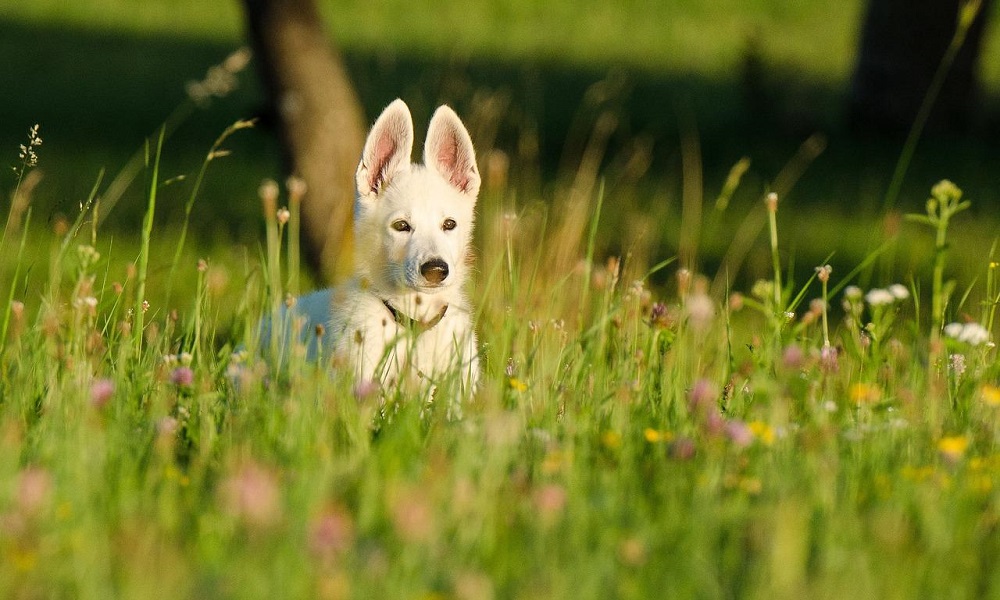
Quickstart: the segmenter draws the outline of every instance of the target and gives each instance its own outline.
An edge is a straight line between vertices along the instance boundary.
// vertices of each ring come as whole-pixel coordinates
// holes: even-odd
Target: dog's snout
[[[449,268],[447,263],[441,259],[435,258],[422,264],[420,269],[421,273],[425,280],[432,284],[439,284],[445,280],[449,273]]]

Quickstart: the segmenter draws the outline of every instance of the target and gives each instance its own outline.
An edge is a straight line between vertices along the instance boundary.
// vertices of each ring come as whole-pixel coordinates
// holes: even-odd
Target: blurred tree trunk
[[[848,107],[848,118],[855,129],[888,132],[905,132],[913,122],[960,23],[959,13],[966,0],[869,0],[861,38],[858,60],[851,85]],[[972,23],[948,73],[930,116],[928,128],[938,131],[953,131],[968,128],[979,91],[978,69],[984,25],[993,0],[983,0],[978,15]]]
[[[303,179],[308,186],[302,205],[302,240],[307,259],[328,281],[347,274],[351,261],[351,227],[354,197],[354,173],[364,141],[362,110],[341,59],[334,50],[324,28],[315,0],[243,0],[249,36],[261,80],[268,96],[269,110],[284,148],[287,171]]]

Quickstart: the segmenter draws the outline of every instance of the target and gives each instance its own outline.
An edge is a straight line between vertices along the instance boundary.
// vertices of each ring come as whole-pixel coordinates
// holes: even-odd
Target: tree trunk
[[[269,109],[284,148],[287,171],[305,180],[307,189],[302,205],[302,240],[307,260],[329,281],[347,274],[351,262],[351,227],[354,197],[354,173],[364,141],[364,122],[360,105],[340,58],[333,49],[314,0],[243,0],[250,40],[255,53],[257,69],[268,97]]]
[[[851,85],[848,107],[848,118],[854,129],[883,132],[905,132],[912,125],[959,24],[959,11],[965,0],[869,0],[862,34],[858,60]],[[977,71],[984,25],[992,0],[983,0],[982,6],[954,60],[928,121],[928,129],[936,131],[960,131],[969,127],[980,89]]]

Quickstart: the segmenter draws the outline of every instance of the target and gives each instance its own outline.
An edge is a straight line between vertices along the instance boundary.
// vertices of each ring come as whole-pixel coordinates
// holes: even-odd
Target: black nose
[[[438,284],[445,280],[449,273],[449,268],[447,263],[440,259],[433,259],[421,265],[421,274],[430,284]]]

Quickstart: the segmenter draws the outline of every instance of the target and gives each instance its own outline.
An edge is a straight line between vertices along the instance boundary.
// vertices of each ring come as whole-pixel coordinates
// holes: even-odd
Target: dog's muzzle
[[[435,258],[423,263],[420,268],[421,274],[426,281],[433,285],[441,284],[447,277],[449,273],[449,268],[447,263],[440,259]]]

